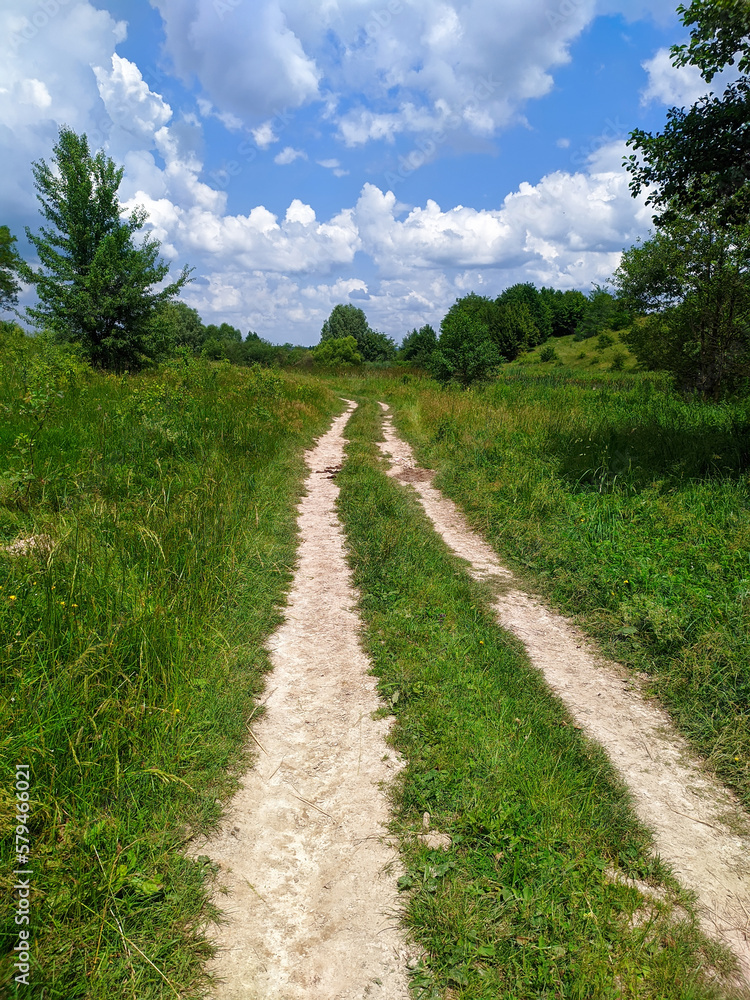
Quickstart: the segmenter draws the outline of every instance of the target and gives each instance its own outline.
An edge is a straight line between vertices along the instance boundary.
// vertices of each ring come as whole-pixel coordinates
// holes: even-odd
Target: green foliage
[[[748,386],[750,378],[750,225],[730,226],[721,222],[716,212],[706,212],[700,217],[685,217],[666,224],[649,240],[625,252],[614,279],[621,295],[636,310],[645,315],[623,338],[643,367],[670,372],[682,388],[716,398],[724,392]]]
[[[39,256],[41,267],[37,272],[24,263],[19,270],[23,279],[35,283],[40,304],[27,312],[38,328],[51,330],[60,340],[80,345],[93,365],[113,371],[136,370],[169,350],[156,314],[157,306],[175,296],[188,280],[189,271],[185,267],[178,279],[160,290],[154,290],[168,275],[169,267],[159,257],[160,243],[148,235],[137,243],[133,237],[145,226],[146,212],[137,208],[126,222],[121,219],[117,191],[124,171],[101,151],[92,156],[86,137],[64,127],[60,131],[51,166],[42,160],[33,165],[34,179],[43,216],[49,225],[36,234],[26,231]]]
[[[682,5],[678,8],[685,26],[690,28],[690,42],[672,47],[673,66],[697,66],[706,82],[707,94],[689,109],[670,108],[664,132],[653,134],[637,128],[631,134],[627,143],[641,154],[632,154],[626,167],[632,175],[631,188],[635,196],[648,188],[647,202],[660,212],[657,224],[672,222],[678,213],[701,214],[705,209],[718,208],[723,221],[738,223],[750,220],[750,76],[750,14],[745,0],[693,0],[688,6]],[[725,67],[736,62],[739,55],[739,79],[726,87],[723,95],[708,94],[710,81]]]
[[[16,237],[12,236],[7,226],[0,226],[0,310],[4,311],[17,304],[17,298],[20,287],[17,278],[19,267],[19,258],[13,245],[16,241]]]
[[[500,359],[511,360],[526,346],[528,335],[534,335],[536,329],[525,303],[516,302],[499,304],[491,299],[472,292],[455,301],[441,323],[441,344],[445,335],[453,337],[455,324],[461,324],[484,328]]]
[[[547,344],[543,346],[539,353],[539,357],[541,362],[545,363],[559,360],[557,353],[552,345]]]
[[[204,341],[212,340],[218,342],[238,344],[242,342],[242,335],[240,330],[232,326],[229,323],[223,322],[219,325],[210,324],[204,327]]]
[[[185,302],[168,300],[158,304],[155,310],[154,322],[160,329],[161,338],[175,348],[185,348],[194,353],[199,352],[205,340],[205,328],[196,309],[189,307]]]
[[[365,362],[385,364],[394,361],[397,351],[394,341],[381,332],[369,330],[357,344],[357,348]]]
[[[321,332],[321,345],[330,340],[343,340],[351,337],[355,340],[356,350],[362,360],[374,363],[381,363],[393,360],[396,354],[396,347],[394,342],[384,334],[371,330],[363,310],[351,304],[337,304],[328,319],[324,322]],[[316,356],[318,360],[324,355]],[[339,363],[326,361],[324,363]]]
[[[621,371],[624,369],[627,358],[626,352],[620,349],[618,349],[612,353],[610,370],[614,372]]]
[[[539,292],[541,298],[546,302],[551,318],[551,337],[559,337],[572,335],[585,314],[588,303],[586,296],[582,292],[575,290],[562,291],[544,287]]]
[[[264,643],[277,626],[296,557],[296,510],[304,468],[301,455],[341,405],[329,391],[309,380],[263,369],[245,371],[181,356],[145,374],[118,377],[79,366],[69,375],[70,355],[32,338],[14,339],[0,357],[0,546],[33,538],[50,542],[20,554],[0,553],[0,983],[10,982],[17,929],[14,924],[14,832],[4,808],[17,761],[31,766],[34,942],[33,995],[92,1000],[134,996],[148,1000],[206,995],[205,962],[211,951],[202,929],[215,917],[216,868],[184,850],[185,841],[214,825],[243,768],[248,724],[269,665]],[[31,433],[44,417],[34,442],[34,479],[29,491],[7,480],[30,462],[11,445],[18,436]]]
[[[325,365],[346,365],[361,364],[363,359],[357,348],[357,340],[352,336],[337,338],[331,338],[323,341],[312,351],[315,362]]]
[[[623,329],[630,324],[630,315],[625,305],[600,286],[594,285],[588,299],[586,309],[576,328],[575,335],[576,340],[584,340],[596,336],[606,329],[613,330]]]
[[[540,334],[531,309],[526,301],[511,299],[507,301],[496,301],[494,305],[494,314],[489,325],[491,338],[504,359],[513,360],[517,355],[531,346],[540,342]]]
[[[508,305],[525,306],[526,320],[524,326],[524,337],[518,341],[528,347],[533,347],[545,342],[553,333],[553,316],[548,297],[544,295],[531,283],[519,283],[505,290],[496,300],[499,305]]]
[[[404,339],[398,353],[398,360],[411,365],[427,369],[430,363],[431,358],[437,344],[437,336],[433,328],[428,324],[423,326],[418,330],[414,329]]]
[[[321,342],[333,339],[343,339],[347,337],[353,337],[358,345],[370,331],[366,316],[363,310],[351,304],[337,304],[333,309],[328,319],[324,322],[321,332]]]
[[[502,360],[500,353],[490,336],[488,327],[478,319],[459,309],[449,311],[441,326],[441,335],[430,363],[431,372],[438,381],[444,384],[455,382],[464,388],[476,382],[490,378],[494,375]]]
[[[603,332],[598,335],[596,342],[596,349],[601,351],[606,349],[614,344],[614,339],[609,333]]]

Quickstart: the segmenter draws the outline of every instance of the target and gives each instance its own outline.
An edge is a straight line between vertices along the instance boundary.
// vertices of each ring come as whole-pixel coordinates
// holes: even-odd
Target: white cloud
[[[657,101],[668,107],[690,107],[702,97],[711,92],[721,94],[729,83],[737,79],[737,67],[731,67],[719,74],[708,84],[702,77],[699,69],[694,66],[674,67],[669,49],[661,48],[654,57],[642,64],[648,75],[648,82],[642,93],[642,104]]]
[[[221,112],[230,112],[249,122],[267,117],[284,108],[297,107],[317,97],[320,74],[314,59],[308,56],[301,41],[289,26],[284,4],[268,0],[217,5],[213,0],[152,0],[152,4],[159,9],[165,25],[167,49],[179,74],[186,80],[197,77],[209,98]]]
[[[266,121],[258,127],[252,130],[253,137],[257,145],[262,149],[266,149],[272,144],[278,141],[278,137],[274,134],[273,123],[270,121]]]
[[[342,168],[339,160],[334,158],[321,160],[317,161],[318,165],[330,170],[331,170],[335,177],[340,177],[347,176],[350,172],[347,170]]]
[[[150,141],[157,130],[172,117],[172,109],[159,95],[150,91],[138,67],[132,62],[115,54],[111,58],[111,70],[98,66],[93,67],[99,92],[107,112],[113,123],[134,134],[144,141]]]
[[[336,120],[339,93],[358,97],[339,121],[339,135],[349,146],[380,139],[391,140],[400,133],[422,133],[444,127],[447,116],[472,133],[487,135],[517,119],[524,102],[547,94],[553,86],[552,69],[569,62],[569,46],[593,17],[597,0],[564,0],[564,16],[549,17],[555,5],[546,0],[506,0],[499,12],[496,0],[411,0],[394,5],[372,0],[265,0],[217,5],[211,0],[151,0],[161,13],[166,28],[166,50],[184,79],[197,77],[206,94],[219,110],[238,116],[251,128],[275,115],[317,100],[324,118]]]
[[[274,158],[274,162],[279,165],[287,165],[292,163],[298,159],[307,159],[307,156],[305,152],[301,150],[297,150],[290,146],[287,146],[278,154]]]
[[[125,36],[125,23],[114,20],[108,13],[80,0],[69,7],[62,6],[51,16],[40,6],[32,5],[24,0],[3,0],[0,10],[0,133],[3,181],[0,187],[0,216],[19,236],[24,224],[37,225],[37,205],[31,180],[31,162],[49,158],[62,124],[88,135],[91,145],[96,148],[106,143],[113,124],[103,106],[91,65],[109,65],[116,46]]]

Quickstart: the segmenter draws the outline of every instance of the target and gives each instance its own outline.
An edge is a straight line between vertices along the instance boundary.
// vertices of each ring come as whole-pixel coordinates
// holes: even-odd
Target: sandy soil
[[[513,587],[513,574],[500,564],[492,548],[471,529],[456,506],[431,485],[431,472],[417,467],[411,447],[397,436],[389,416],[385,415],[382,451],[391,461],[390,475],[413,486],[428,516],[451,549],[469,563],[468,571],[477,579],[503,582],[495,606],[498,622],[522,641],[533,664],[538,667],[583,730],[602,745],[631,790],[639,818],[653,830],[658,853],[670,864],[683,885],[695,892],[703,930],[734,950],[746,978],[750,981],[750,822],[735,798],[709,775],[657,703],[642,696],[639,681],[618,665],[604,660],[594,647],[568,620],[544,607],[540,601]]]
[[[233,800],[216,837],[193,846],[193,853],[207,855],[221,865],[220,881],[230,894],[217,900],[227,914],[227,923],[216,930],[215,940],[221,949],[211,968],[222,981],[215,993],[217,1000],[350,1000],[367,997],[385,1000],[408,1000],[407,965],[411,958],[398,923],[398,854],[385,838],[389,802],[380,785],[392,780],[401,764],[385,741],[390,721],[371,719],[379,704],[369,662],[358,644],[360,623],[353,609],[356,599],[345,558],[343,537],[334,506],[338,493],[334,474],[343,461],[343,429],[356,404],[352,403],[305,457],[311,471],[299,510],[299,564],[283,625],[269,643],[274,669],[268,680],[267,712],[251,733],[259,759]]]

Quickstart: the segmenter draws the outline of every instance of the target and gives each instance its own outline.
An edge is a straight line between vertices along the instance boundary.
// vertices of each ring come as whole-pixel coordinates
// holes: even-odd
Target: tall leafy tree
[[[399,360],[418,367],[427,368],[437,343],[437,336],[431,325],[427,324],[418,330],[414,329],[406,336],[399,351]]]
[[[685,211],[695,215],[713,207],[718,207],[720,221],[736,223],[750,220],[750,26],[750,4],[745,0],[695,0],[678,8],[684,25],[690,28],[690,42],[671,48],[673,66],[697,66],[707,84],[707,94],[690,108],[671,108],[667,114],[667,124],[662,132],[654,134],[638,129],[630,134],[628,144],[636,151],[628,158],[627,167],[632,176],[631,189],[634,195],[648,189],[647,202],[655,207],[657,225],[668,224]],[[738,79],[727,86],[722,95],[710,92],[711,80],[725,68],[737,64]]]
[[[532,347],[544,342],[552,335],[552,315],[549,303],[546,297],[542,295],[533,284],[528,282],[515,284],[504,291],[496,300],[499,305],[525,306],[533,323],[533,328],[529,327],[526,336],[526,345]]]
[[[341,339],[352,335],[359,346],[370,330],[366,315],[363,310],[351,304],[337,304],[333,309],[329,317],[325,320],[321,332],[321,342],[331,339]]]
[[[569,290],[565,291],[544,287],[540,291],[540,295],[547,303],[551,316],[552,329],[551,336],[560,337],[574,334],[579,323],[585,314],[588,302],[587,297],[579,290]]]
[[[6,310],[17,304],[17,299],[20,288],[17,278],[20,262],[13,244],[16,242],[16,237],[12,236],[7,226],[0,226],[0,311]]]
[[[36,236],[27,228],[28,237],[37,251],[41,266],[37,271],[23,264],[20,276],[36,285],[39,304],[27,312],[37,326],[51,330],[59,339],[79,344],[94,364],[112,370],[137,369],[165,348],[156,314],[157,305],[174,297],[189,279],[189,269],[185,266],[177,280],[159,289],[170,269],[159,257],[160,243],[148,235],[136,238],[148,218],[144,209],[137,209],[126,219],[122,218],[117,193],[124,171],[101,151],[92,154],[86,137],[64,127],[60,130],[51,165],[43,161],[33,163],[33,175],[42,214],[47,223]]]
[[[666,222],[653,238],[626,251],[614,279],[621,297],[641,315],[623,338],[644,367],[671,372],[681,387],[715,399],[727,391],[750,386],[750,225],[727,226],[717,210]]]
[[[353,337],[357,346],[357,351],[363,360],[371,362],[388,362],[396,356],[396,346],[392,339],[381,333],[371,329],[364,311],[352,304],[337,304],[333,309],[328,319],[324,322],[321,332],[321,344],[329,340],[338,340]]]
[[[456,301],[442,321],[440,338],[430,360],[430,370],[436,379],[444,384],[455,382],[465,388],[476,382],[492,378],[504,358],[491,336],[488,323],[482,317],[481,296],[470,295]]]

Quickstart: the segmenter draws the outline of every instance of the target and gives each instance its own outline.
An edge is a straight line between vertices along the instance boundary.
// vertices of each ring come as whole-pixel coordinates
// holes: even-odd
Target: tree
[[[184,347],[195,353],[199,353],[205,340],[205,328],[197,310],[180,301],[165,301],[156,307],[156,322],[161,325],[164,338],[175,347]]]
[[[699,217],[683,216],[667,223],[649,240],[626,251],[613,280],[623,299],[642,316],[622,338],[644,367],[671,372],[681,387],[714,398],[748,383],[750,376],[750,225],[727,226],[716,209]]]
[[[398,353],[399,360],[417,367],[428,368],[437,343],[437,336],[433,328],[428,324],[419,329],[414,329],[405,338]]]
[[[588,339],[598,335],[605,329],[616,330],[622,330],[630,324],[631,318],[624,304],[616,299],[610,292],[595,283],[589,295],[584,313],[576,328],[574,339],[578,341]]]
[[[369,323],[363,310],[351,304],[337,304],[333,309],[328,319],[324,322],[321,332],[321,342],[331,339],[342,339],[351,335],[359,345],[370,331]]]
[[[23,279],[35,283],[40,304],[27,312],[37,326],[49,329],[58,339],[80,344],[94,365],[118,371],[138,368],[164,350],[163,329],[158,322],[157,307],[175,296],[189,279],[189,269],[185,267],[176,281],[156,291],[168,274],[170,267],[159,258],[160,242],[147,235],[136,244],[135,236],[144,226],[147,216],[143,209],[137,209],[126,219],[122,219],[117,193],[124,171],[101,151],[92,156],[86,136],[62,127],[50,166],[44,160],[33,163],[33,174],[42,213],[49,226],[41,228],[38,236],[26,231],[39,256],[41,267],[37,272],[24,263],[19,270]]]
[[[517,283],[504,291],[496,300],[499,305],[525,305],[533,324],[528,330],[526,342],[526,346],[533,347],[546,341],[552,334],[552,316],[548,301],[536,288],[532,283]]]
[[[502,361],[502,357],[496,345],[490,337],[488,326],[475,317],[465,312],[449,312],[441,325],[441,335],[431,359],[430,368],[435,378],[444,384],[454,381],[465,388],[477,381],[485,380],[493,376]]]
[[[487,334],[502,358],[512,361],[527,344],[526,338],[529,334],[533,321],[528,311],[519,310],[472,292],[455,301],[441,323],[441,344],[445,333],[451,334],[453,325],[467,320],[486,329]]]
[[[337,304],[323,325],[321,332],[321,343],[333,339],[340,340],[352,336],[356,343],[356,348],[362,360],[369,362],[387,362],[393,360],[396,354],[396,346],[392,339],[381,333],[371,329],[363,310],[351,304]]]
[[[540,291],[540,295],[547,303],[551,316],[551,337],[558,337],[568,336],[574,334],[578,325],[585,313],[588,304],[586,296],[579,290],[568,290],[564,291],[543,287]]]
[[[502,300],[501,296],[495,303],[495,310],[489,325],[490,336],[503,357],[507,360],[512,360],[529,347],[538,342],[539,331],[528,303],[520,299]]]
[[[750,220],[750,37],[750,5],[744,0],[694,0],[690,5],[677,7],[684,25],[691,28],[690,43],[671,47],[674,67],[696,66],[708,85],[721,70],[738,62],[738,79],[727,86],[721,97],[709,92],[689,109],[670,108],[664,132],[654,134],[638,129],[631,133],[627,143],[642,155],[640,160],[635,152],[627,160],[627,169],[632,175],[631,190],[634,195],[648,189],[647,202],[661,214],[655,219],[657,226],[673,221],[682,213],[698,214],[713,207],[718,208],[720,221],[736,223]]]
[[[326,365],[353,364],[360,364],[363,360],[362,356],[357,350],[357,342],[353,335],[341,338],[328,338],[320,343],[312,352],[316,362]]]
[[[364,361],[372,363],[387,363],[395,360],[397,350],[394,341],[386,335],[378,331],[369,330],[362,338],[358,345],[358,350],[361,354]]]
[[[20,286],[16,278],[19,268],[19,259],[13,245],[16,241],[16,237],[12,236],[7,226],[0,226],[0,310],[6,310],[17,304],[17,298]]]

